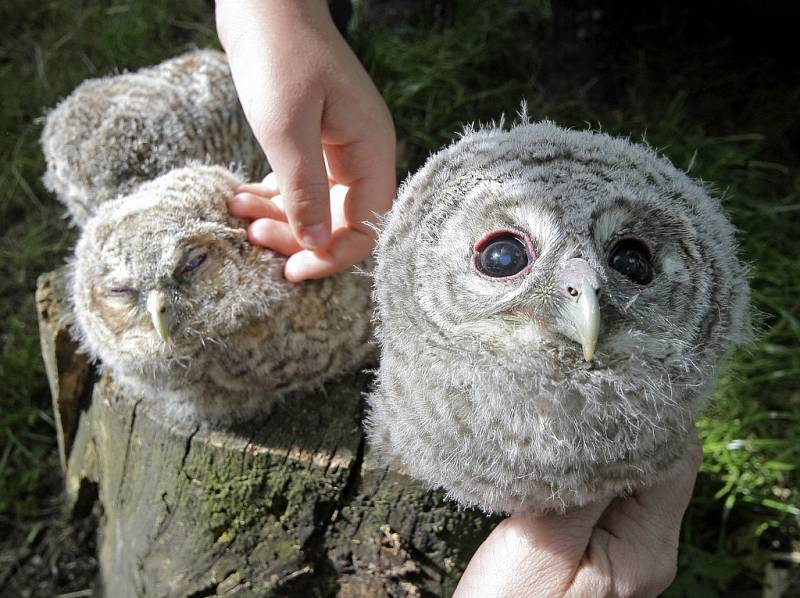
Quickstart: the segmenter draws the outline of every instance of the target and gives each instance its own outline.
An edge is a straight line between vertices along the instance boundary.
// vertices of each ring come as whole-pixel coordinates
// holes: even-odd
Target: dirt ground
[[[63,483],[60,475],[54,475],[46,489],[49,494],[42,502],[43,506],[37,514],[37,518],[20,526],[4,521],[0,522],[0,595],[24,598],[75,598],[94,595],[98,570],[96,557],[96,532],[99,513],[82,513],[77,517],[72,518],[65,508],[63,493]],[[51,466],[53,471],[59,471],[60,467],[57,456],[53,453]]]

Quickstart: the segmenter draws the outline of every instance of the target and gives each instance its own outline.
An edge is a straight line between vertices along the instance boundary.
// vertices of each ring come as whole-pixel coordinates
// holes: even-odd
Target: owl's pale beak
[[[166,343],[169,339],[171,334],[172,320],[172,316],[167,295],[162,291],[154,290],[149,293],[147,300],[147,308],[151,318],[154,327],[160,338]]]
[[[584,278],[578,286],[568,288],[568,298],[559,310],[559,316],[556,322],[556,326],[559,332],[581,344],[585,360],[592,361],[598,340],[600,324],[600,311],[597,293],[594,286],[590,280]]]

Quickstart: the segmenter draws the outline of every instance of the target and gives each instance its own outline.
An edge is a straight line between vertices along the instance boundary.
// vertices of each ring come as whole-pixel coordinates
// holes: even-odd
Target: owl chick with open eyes
[[[492,512],[561,509],[582,505],[606,495],[624,495],[653,482],[684,454],[696,414],[707,403],[718,366],[731,348],[747,339],[749,331],[749,293],[745,268],[738,258],[734,230],[718,203],[703,188],[650,149],[598,133],[566,130],[549,123],[468,130],[459,141],[435,155],[405,183],[380,235],[374,283],[381,361],[367,425],[372,443],[404,464],[412,475],[443,489],[461,504]]]
[[[73,221],[81,227],[102,203],[120,194],[130,193],[137,185],[192,162],[243,167],[253,179],[266,174],[267,163],[240,107],[225,54],[212,50],[195,50],[136,72],[85,81],[47,116],[41,142],[47,165],[44,183],[66,207]]]
[[[359,366],[372,355],[370,279],[347,271],[329,278],[292,285],[282,276],[286,258],[247,242],[245,223],[228,215],[226,203],[241,180],[223,167],[193,165],[175,170],[137,188],[134,193],[103,204],[81,233],[71,268],[69,285],[77,332],[86,351],[96,359],[126,388],[158,403],[176,419],[231,421],[264,412],[273,401],[293,390],[318,387],[322,382]]]

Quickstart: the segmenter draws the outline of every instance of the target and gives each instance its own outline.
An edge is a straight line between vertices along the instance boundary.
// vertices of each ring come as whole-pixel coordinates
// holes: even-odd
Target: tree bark
[[[100,377],[89,398],[87,389],[94,376],[88,363],[77,353],[64,324],[63,275],[58,272],[41,276],[37,293],[43,353],[51,386],[69,503],[78,516],[94,505],[102,508],[98,542],[102,585],[107,596],[450,596],[470,556],[496,522],[480,513],[460,510],[397,470],[383,467],[366,445],[360,422],[371,377],[358,373],[327,385],[322,392],[288,397],[264,419],[220,430],[198,425],[168,424],[143,401],[125,395],[107,374]]]

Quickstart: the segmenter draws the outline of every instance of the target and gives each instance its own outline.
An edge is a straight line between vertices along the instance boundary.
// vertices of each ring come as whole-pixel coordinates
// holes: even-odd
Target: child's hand
[[[285,198],[279,192],[275,173],[270,173],[262,182],[244,184],[237,188],[234,197],[228,202],[228,212],[235,217],[253,221],[248,228],[248,238],[251,243],[268,247],[285,255],[293,256],[289,261],[299,259],[294,255],[299,253],[301,258],[303,250],[290,229],[285,208]],[[335,238],[338,230],[346,228],[347,222],[344,212],[348,191],[348,187],[330,182],[329,194],[330,200],[331,227]],[[287,264],[287,271],[294,267]]]
[[[256,220],[251,227],[251,241],[290,255],[284,274],[291,281],[323,277],[348,268],[366,258],[374,247],[375,233],[363,222],[374,222],[376,217],[389,209],[395,192],[395,135],[388,109],[358,60],[335,29],[324,0],[221,0],[217,1],[217,30],[230,62],[234,80],[245,114],[273,169],[274,178],[265,184],[275,193],[280,188],[285,217],[279,215],[270,202],[249,206],[249,217]],[[341,207],[341,221],[331,229],[331,184],[341,184],[348,188]]]
[[[685,456],[659,484],[639,491],[629,498],[602,501],[562,514],[547,513],[540,515],[516,513],[498,525],[472,558],[454,595],[459,598],[470,597],[592,597],[625,596],[646,597],[657,596],[671,584],[675,576],[679,533],[683,515],[688,505],[703,453],[698,445],[691,446]]]

